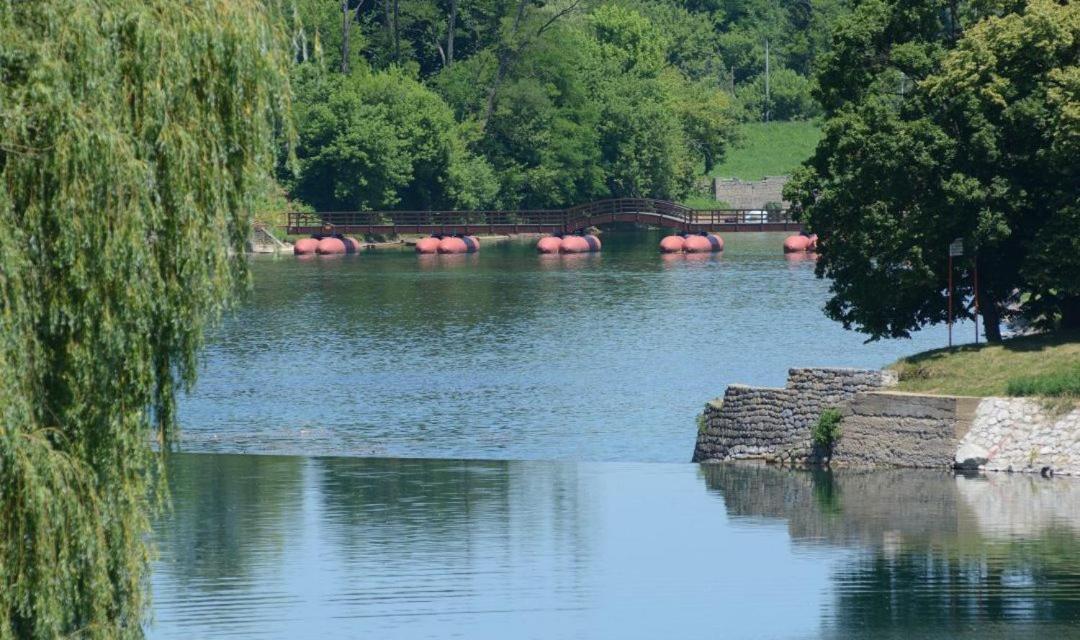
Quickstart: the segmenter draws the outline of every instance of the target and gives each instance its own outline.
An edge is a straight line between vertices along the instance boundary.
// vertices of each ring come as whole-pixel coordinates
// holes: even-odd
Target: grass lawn
[[[900,381],[898,390],[925,393],[977,396],[1037,395],[1080,399],[1080,332],[1059,332],[1059,333],[1012,338],[999,345],[966,346],[928,351],[902,359],[889,367],[898,372]]]
[[[766,176],[787,175],[812,154],[821,136],[820,124],[810,121],[793,121],[789,122],[749,123],[738,125],[737,130],[740,138],[735,148],[729,149],[723,161],[709,173],[713,176],[751,180],[758,180]]]

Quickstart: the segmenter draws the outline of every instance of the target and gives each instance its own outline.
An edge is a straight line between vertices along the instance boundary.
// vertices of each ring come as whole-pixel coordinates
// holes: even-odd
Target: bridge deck
[[[661,200],[624,198],[605,200],[560,210],[427,211],[355,211],[333,212],[292,212],[288,214],[288,232],[292,234],[308,234],[322,232],[330,228],[336,233],[357,234],[424,233],[461,234],[569,233],[604,224],[619,222],[646,224],[676,229],[690,233],[702,231],[735,232],[766,231],[798,231],[802,226],[792,218],[788,210],[771,211],[740,209],[695,210],[680,204]]]

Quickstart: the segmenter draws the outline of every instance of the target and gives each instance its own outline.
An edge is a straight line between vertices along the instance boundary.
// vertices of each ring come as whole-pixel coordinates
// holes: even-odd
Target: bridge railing
[[[390,226],[413,227],[431,227],[455,225],[483,225],[504,226],[508,225],[545,226],[560,226],[566,223],[567,210],[519,210],[462,211],[453,210],[449,211],[341,211],[319,212],[289,212],[287,225],[291,228],[332,226],[337,227],[377,227]]]
[[[569,227],[591,222],[602,223],[603,216],[650,215],[666,219],[671,226],[680,225],[690,229],[696,228],[794,223],[789,210],[741,209],[721,209],[699,210],[669,201],[640,198],[621,198],[596,201],[566,209],[519,210],[437,211],[397,211],[381,210],[359,211],[294,212],[288,213],[288,225],[290,232],[328,227],[353,228],[357,229],[406,227],[436,230],[441,227],[457,226],[528,227],[561,228],[572,231]]]

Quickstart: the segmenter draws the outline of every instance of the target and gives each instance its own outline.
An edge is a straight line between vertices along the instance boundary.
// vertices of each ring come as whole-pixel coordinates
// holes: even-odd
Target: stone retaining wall
[[[840,406],[861,392],[879,389],[896,384],[895,373],[874,370],[814,368],[790,369],[785,388],[768,388],[733,385],[729,386],[722,401],[711,401],[706,407],[693,458],[697,462],[715,460],[759,458],[792,455],[803,458],[811,452],[810,429],[824,409]]]
[[[1055,406],[1042,401],[1023,398],[985,398],[978,406],[971,429],[964,436],[956,453],[956,462],[960,465],[998,471],[1016,471],[1041,472],[1045,470],[1063,474],[1080,475],[1080,406],[1070,405]]]
[[[1063,404],[1022,398],[977,398],[899,393],[886,390],[896,382],[894,373],[851,369],[791,369],[785,388],[766,388],[731,385],[722,399],[707,404],[693,457],[694,462],[746,459],[817,462],[821,452],[813,450],[811,430],[824,409],[839,407],[843,415],[842,435],[833,452],[833,462],[854,466],[957,467],[975,469],[1080,475],[1080,403]]]
[[[857,395],[843,407],[842,437],[835,448],[833,461],[849,465],[882,465],[939,468],[952,466],[960,439],[969,430],[979,399],[947,396],[936,396],[887,392],[876,392]]]

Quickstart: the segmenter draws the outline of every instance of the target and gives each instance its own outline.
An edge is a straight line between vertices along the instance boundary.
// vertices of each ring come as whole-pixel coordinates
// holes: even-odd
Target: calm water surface
[[[596,461],[688,461],[694,445],[696,413],[731,382],[782,385],[789,366],[882,366],[907,353],[945,344],[942,328],[924,331],[914,339],[863,344],[864,336],[844,330],[822,314],[828,284],[813,277],[813,261],[785,258],[780,251],[783,234],[729,234],[724,256],[661,256],[655,232],[605,233],[603,254],[587,256],[536,256],[531,242],[485,246],[479,255],[418,257],[410,252],[370,252],[355,256],[299,260],[291,256],[254,260],[254,290],[245,305],[211,338],[198,386],[180,407],[185,450],[400,457],[591,460]]]
[[[741,466],[689,465],[700,406],[731,382],[782,385],[787,367],[806,365],[873,367],[944,342],[944,330],[867,345],[821,315],[828,284],[813,278],[811,261],[785,259],[779,252],[782,235],[732,235],[724,256],[665,257],[656,253],[657,234],[606,234],[602,256],[539,257],[524,243],[487,247],[477,256],[420,258],[407,252],[370,253],[339,259],[262,259],[254,261],[254,292],[210,339],[199,384],[182,403],[183,448],[171,470],[175,510],[154,525],[159,556],[152,578],[156,638],[709,638],[1039,638],[1080,636],[1080,482],[1013,477],[971,478],[921,472],[816,473]]]
[[[154,568],[155,638],[540,638],[779,638],[1074,638],[1080,636],[1080,482],[1004,475],[965,478],[942,472],[892,471],[824,473],[729,465],[361,459],[193,454],[177,456],[172,475],[176,509],[156,526],[160,557]]]

